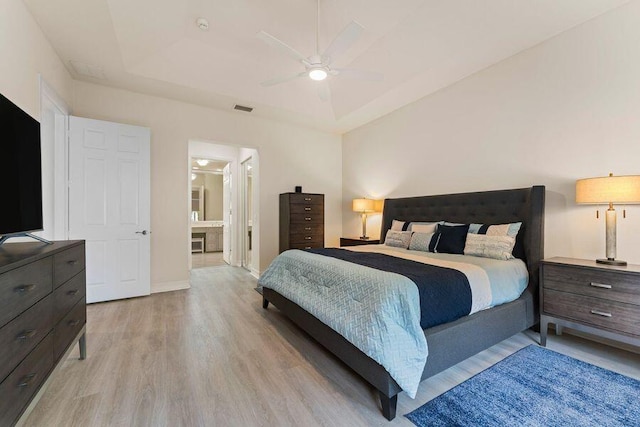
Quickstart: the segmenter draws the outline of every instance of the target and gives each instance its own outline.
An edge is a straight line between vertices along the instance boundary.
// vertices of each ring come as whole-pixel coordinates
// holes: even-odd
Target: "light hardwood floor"
[[[205,267],[224,266],[229,265],[224,261],[222,252],[207,252],[205,253],[192,253],[192,269],[197,269]]]
[[[88,309],[87,339],[88,355],[87,360],[79,361],[77,351],[71,354],[26,422],[26,426],[413,426],[403,415],[524,346],[537,343],[538,335],[532,332],[521,333],[489,349],[422,383],[415,401],[402,394],[398,398],[398,416],[391,423],[382,418],[376,392],[271,306],[266,310],[261,309],[261,297],[254,290],[257,281],[244,270],[227,266],[193,270],[192,289],[152,295],[148,297],[90,305]],[[630,376],[640,379],[640,355],[609,347],[565,334],[561,337],[549,336],[549,348]]]

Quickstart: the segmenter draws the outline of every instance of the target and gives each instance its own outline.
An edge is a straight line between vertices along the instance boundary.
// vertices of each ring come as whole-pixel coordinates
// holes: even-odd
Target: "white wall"
[[[540,184],[547,186],[545,256],[571,256],[591,259],[604,256],[604,222],[602,212],[599,220],[595,220],[595,207],[575,205],[575,179],[594,176],[640,174],[640,1],[631,3],[597,18],[343,136],[343,223],[345,234],[359,235],[359,216],[350,210],[350,200],[355,197],[396,197],[495,189],[516,188]],[[640,207],[627,207],[627,219],[623,219],[619,207],[618,232],[618,258],[640,264]],[[369,220],[370,235],[378,236],[380,216]]]
[[[44,109],[50,113],[41,115],[41,104],[39,75],[60,98],[60,102],[69,104],[72,97],[72,79],[55,52],[22,1],[10,0],[0,0],[0,82],[0,92],[25,111],[40,121],[44,131],[53,129],[57,119],[50,109]],[[54,225],[61,219],[54,216],[55,205],[54,194],[55,164],[54,135],[45,133],[41,142],[43,189],[43,219],[44,231],[38,234],[48,239],[60,238],[59,230],[54,230]]]
[[[0,65],[0,92],[38,120],[40,116],[40,97],[38,75],[39,73],[68,105],[72,97],[72,79],[55,52],[22,1],[10,0],[0,0]]]
[[[205,188],[205,216],[204,220],[217,221],[221,221],[223,218],[222,199],[223,189],[223,174],[200,173],[192,183],[194,185],[198,182],[202,182],[202,184]]]
[[[153,234],[151,240],[152,288],[165,288],[163,283],[188,281],[188,240],[188,223],[185,213],[185,191],[189,187],[188,140],[206,140],[242,147],[253,147],[259,151],[260,176],[259,229],[260,271],[264,270],[278,253],[278,193],[292,191],[296,185],[302,185],[305,191],[325,193],[326,245],[338,245],[342,225],[342,182],[341,137],[323,132],[253,117],[245,113],[233,111],[227,112],[82,82],[75,82],[73,106],[75,115],[151,127],[151,218]]]

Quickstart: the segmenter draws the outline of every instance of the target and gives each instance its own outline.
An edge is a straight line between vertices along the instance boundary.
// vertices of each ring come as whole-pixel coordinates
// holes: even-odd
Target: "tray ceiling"
[[[336,66],[375,71],[385,75],[381,82],[362,81],[332,76],[322,83],[303,78],[265,88],[259,83],[277,76],[294,74],[305,68],[258,39],[255,35],[263,29],[308,56],[315,52],[316,4],[314,0],[134,0],[24,0],[46,35],[74,78],[231,111],[236,103],[254,107],[254,115],[297,123],[337,133],[348,131],[449,85],[465,77],[623,4],[629,0],[421,0],[321,0],[319,43],[322,51],[348,23],[355,20],[365,27],[363,35],[337,62]],[[329,85],[331,97],[325,102],[318,96],[318,84]],[[198,17],[204,17],[210,22],[208,31],[201,31],[195,23]]]

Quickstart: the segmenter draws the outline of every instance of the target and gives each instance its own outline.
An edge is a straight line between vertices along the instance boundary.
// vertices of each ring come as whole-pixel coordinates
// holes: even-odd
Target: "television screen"
[[[41,230],[43,226],[42,211],[42,182],[40,136],[40,123],[1,94],[0,96],[0,235]]]

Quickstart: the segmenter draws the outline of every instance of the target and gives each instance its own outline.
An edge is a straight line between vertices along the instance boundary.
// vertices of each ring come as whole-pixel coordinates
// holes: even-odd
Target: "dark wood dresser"
[[[298,193],[284,193],[280,195],[280,228],[279,243],[280,253],[289,249],[303,249],[320,248],[324,247],[324,194]]]
[[[51,244],[35,243],[6,243],[0,246],[0,426],[11,426],[17,422],[39,390],[75,342],[79,342],[81,360],[86,357],[85,335],[86,315],[86,301],[85,246],[84,241],[62,241]]]
[[[541,345],[546,345],[548,323],[556,324],[556,333],[561,335],[563,326],[640,347],[640,265],[614,266],[599,264],[592,260],[575,259],[558,257],[541,261],[540,273],[541,327]]]

